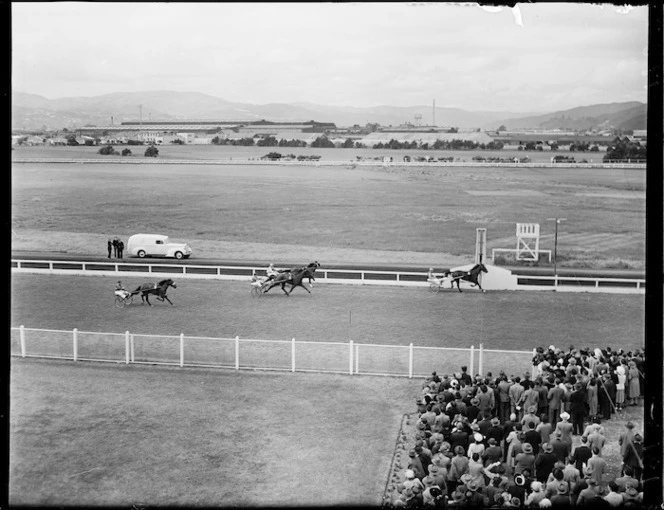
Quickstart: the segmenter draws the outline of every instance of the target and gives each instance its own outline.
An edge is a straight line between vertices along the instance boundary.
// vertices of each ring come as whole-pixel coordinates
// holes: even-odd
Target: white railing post
[[[78,332],[77,328],[73,328],[73,360],[77,362],[78,354]]]
[[[409,378],[413,378],[413,343],[409,343]]]
[[[135,347],[134,336],[132,333],[130,336],[130,352],[131,362],[134,363],[135,361]]]
[[[353,375],[353,342],[354,341],[350,340],[349,345],[349,375]]]
[[[295,372],[295,338],[292,338],[291,348],[292,366],[291,372]]]
[[[235,369],[239,371],[239,336],[235,336]]]
[[[355,374],[358,374],[359,372],[359,344],[356,344],[355,347]]]
[[[470,373],[473,378],[475,373],[474,368],[474,359],[475,349],[473,345],[471,345],[470,350],[470,361],[469,363]]]
[[[479,375],[483,375],[483,345],[481,342],[479,345],[479,354],[478,359],[479,357],[478,364],[478,371]]]
[[[130,336],[129,331],[125,331],[125,360],[126,364],[130,364]]]
[[[182,332],[180,335],[180,367],[184,367],[184,335]]]
[[[20,339],[21,351],[21,355],[24,359],[26,356],[26,348],[25,333],[25,329],[23,325],[21,325],[19,329]]]

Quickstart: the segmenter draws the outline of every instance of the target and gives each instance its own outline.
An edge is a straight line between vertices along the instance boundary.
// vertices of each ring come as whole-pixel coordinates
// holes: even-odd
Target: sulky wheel
[[[115,301],[115,306],[119,308],[124,308],[126,304],[126,300],[119,296],[116,296]]]
[[[429,290],[429,291],[434,292],[439,292],[441,288],[440,285],[434,283],[430,283]]]
[[[252,296],[255,297],[261,297],[263,293],[263,291],[261,287],[252,287],[251,292]]]

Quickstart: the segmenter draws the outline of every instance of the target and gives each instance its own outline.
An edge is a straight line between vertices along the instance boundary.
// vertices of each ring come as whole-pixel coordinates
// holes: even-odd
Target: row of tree
[[[606,153],[603,158],[604,161],[624,161],[631,160],[647,161],[647,146],[637,141],[631,141],[626,137],[622,139],[618,138],[615,139],[613,144],[608,147]]]
[[[114,155],[131,156],[133,151],[127,148],[123,149],[120,154],[113,146],[109,144],[99,149],[98,153],[102,155]],[[144,154],[145,157],[158,157],[159,152],[156,146],[150,145],[146,150]]]

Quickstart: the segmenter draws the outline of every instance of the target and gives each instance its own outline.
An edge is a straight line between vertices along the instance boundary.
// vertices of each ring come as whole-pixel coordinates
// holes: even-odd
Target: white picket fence
[[[49,358],[79,361],[109,362],[120,364],[143,364],[217,368],[240,370],[269,370],[405,377],[424,377],[436,371],[440,374],[460,372],[460,366],[467,366],[469,374],[496,374],[501,370],[521,377],[527,371],[534,377],[536,369],[531,362],[536,351],[485,350],[482,344],[468,348],[422,347],[413,345],[390,345],[366,344],[355,342],[320,342],[296,340],[271,340],[227,338],[133,334],[128,331],[123,333],[87,332],[77,330],[59,330],[28,328],[22,326],[10,328],[11,355],[17,357]]]

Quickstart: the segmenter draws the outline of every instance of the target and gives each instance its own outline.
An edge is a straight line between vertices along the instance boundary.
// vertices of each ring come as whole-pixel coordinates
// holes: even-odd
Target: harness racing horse
[[[264,294],[277,285],[281,285],[282,290],[288,297],[294,288],[299,286],[305,289],[308,293],[312,294],[303,284],[303,279],[308,278],[310,286],[312,281],[315,281],[314,274],[317,267],[321,266],[316,260],[305,267],[293,268],[288,271],[282,272],[268,282],[266,287],[263,291]],[[292,285],[289,291],[284,290],[286,284]]]
[[[460,280],[467,281],[474,285],[478,286],[482,292],[486,292],[482,288],[479,282],[479,275],[481,272],[488,273],[487,268],[480,262],[472,267],[469,271],[455,271],[451,272],[452,282],[452,289],[456,281],[457,287],[459,292],[462,292],[460,285]]]
[[[133,294],[141,293],[142,305],[146,302],[151,306],[148,295],[152,294],[156,294],[158,300],[162,301],[167,300],[172,306],[173,304],[167,296],[166,294],[168,287],[178,288],[171,278],[155,283],[145,283],[135,289],[132,293]]]

